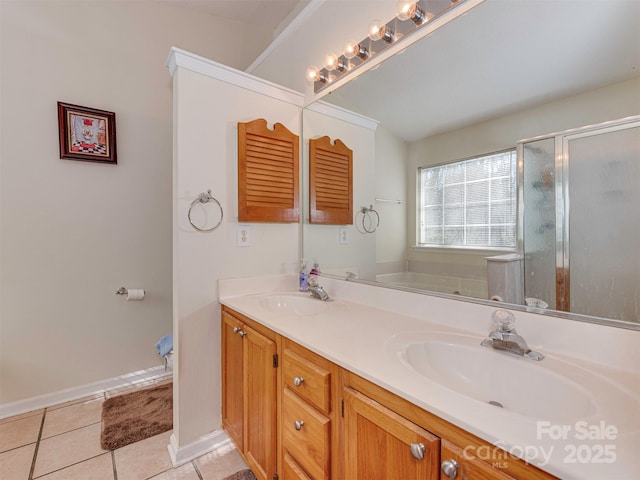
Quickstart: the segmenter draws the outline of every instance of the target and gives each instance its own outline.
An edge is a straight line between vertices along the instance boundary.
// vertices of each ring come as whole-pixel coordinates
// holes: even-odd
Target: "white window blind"
[[[516,211],[517,207],[516,170],[516,153],[515,149],[440,166],[420,168],[420,229],[418,243],[425,246],[495,247],[516,247]]]

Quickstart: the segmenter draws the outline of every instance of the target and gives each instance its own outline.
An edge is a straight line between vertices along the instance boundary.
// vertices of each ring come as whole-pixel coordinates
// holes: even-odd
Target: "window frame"
[[[519,237],[519,216],[520,192],[519,155],[517,147],[512,147],[496,151],[474,155],[464,158],[427,165],[422,165],[417,168],[416,185],[417,183],[417,200],[415,242],[413,250],[432,251],[453,252],[461,254],[485,254],[489,255],[497,253],[510,253],[518,251]],[[420,243],[422,239],[423,196],[422,173],[423,169],[442,167],[459,163],[463,163],[471,160],[503,154],[506,153],[512,153],[514,164],[513,168],[514,184],[513,196],[515,219],[513,226],[514,239],[512,246],[466,245],[457,245],[435,244]]]

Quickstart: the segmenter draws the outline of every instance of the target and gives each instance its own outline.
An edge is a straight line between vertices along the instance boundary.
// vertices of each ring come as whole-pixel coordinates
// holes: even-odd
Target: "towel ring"
[[[362,206],[358,212],[358,213],[362,214],[362,231],[358,226],[358,221],[355,222],[356,227],[360,233],[374,233],[377,229],[379,227],[380,219],[379,213],[371,205],[368,207]],[[366,222],[367,219],[369,219],[370,227],[367,229]],[[375,214],[375,226],[373,219]]]
[[[211,194],[211,190],[207,190],[207,193],[201,193],[190,205],[188,212],[188,219],[191,225],[197,230],[201,232],[208,232],[213,230],[217,228],[221,223],[223,219],[223,210],[221,205],[218,200],[214,198]],[[201,228],[195,225],[192,220],[191,215],[192,208],[198,203],[205,204],[211,202],[216,204],[220,210],[220,218],[218,222],[213,227],[206,229]]]

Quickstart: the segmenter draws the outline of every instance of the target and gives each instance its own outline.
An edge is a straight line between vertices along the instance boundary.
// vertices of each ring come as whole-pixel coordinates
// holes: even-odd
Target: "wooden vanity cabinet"
[[[222,418],[223,426],[242,454],[258,480],[272,480],[276,473],[277,457],[276,438],[277,426],[276,422],[277,378],[277,345],[275,333],[239,314],[223,307],[222,314]]]
[[[553,476],[514,457],[483,440],[375,384],[334,364],[325,358],[223,306],[222,313],[222,390],[223,426],[259,480],[446,480],[450,478],[466,480],[554,480]]]
[[[338,367],[322,357],[285,338],[282,341],[282,407],[281,420],[283,480],[305,479],[322,480],[337,479],[341,478],[336,470],[340,468],[337,462],[332,462],[332,452],[336,452],[336,447],[339,442],[339,430],[334,406],[341,404],[333,398],[340,393],[336,387]]]

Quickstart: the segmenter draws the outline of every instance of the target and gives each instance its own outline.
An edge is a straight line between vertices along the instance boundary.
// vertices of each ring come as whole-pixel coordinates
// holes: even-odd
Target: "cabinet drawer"
[[[302,468],[297,463],[289,453],[285,453],[283,460],[283,480],[314,480],[306,474]]]
[[[330,387],[331,377],[331,373],[327,370],[287,348],[283,354],[283,381],[285,385],[326,414],[330,413],[331,407],[331,403],[330,399],[331,391]]]
[[[282,414],[283,445],[285,452],[289,452],[298,464],[315,480],[329,479],[330,475],[330,420],[295,394],[288,388],[284,388]]]

